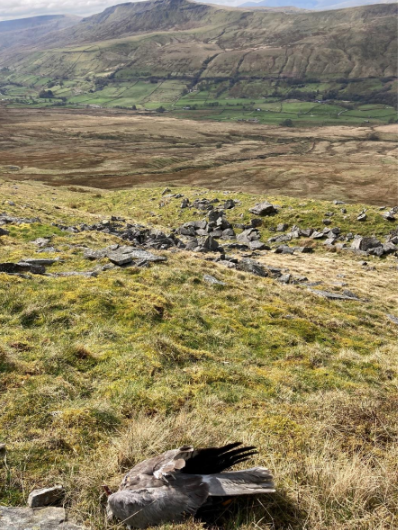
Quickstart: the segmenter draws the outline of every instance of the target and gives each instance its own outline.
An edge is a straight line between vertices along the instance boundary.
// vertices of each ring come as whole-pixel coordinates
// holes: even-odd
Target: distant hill
[[[41,16],[5,21],[0,21],[0,49],[23,45],[32,45],[35,41],[40,39],[48,33],[71,27],[79,22],[82,18],[72,15],[50,15],[46,16]]]
[[[292,6],[300,9],[313,10],[319,10],[338,9],[368,5],[397,3],[397,0],[347,0],[343,1],[335,0],[262,0],[258,2],[254,1],[245,2],[238,7],[274,8],[287,6]]]

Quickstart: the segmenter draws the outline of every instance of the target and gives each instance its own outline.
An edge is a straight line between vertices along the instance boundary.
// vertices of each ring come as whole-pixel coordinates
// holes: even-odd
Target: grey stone
[[[296,246],[295,251],[302,253],[312,253],[314,252],[313,248],[304,246],[302,247],[297,247]]]
[[[198,248],[198,240],[195,238],[194,238],[190,240],[186,243],[185,249],[188,250],[194,250],[197,246]]]
[[[0,236],[7,236],[9,235],[9,231],[8,231],[4,229],[0,228]]]
[[[224,230],[223,229],[222,236],[225,238],[234,238],[237,236],[232,228],[228,228]]]
[[[40,247],[44,247],[48,245],[50,243],[51,239],[52,238],[39,238],[35,240],[32,243]]]
[[[396,220],[396,218],[393,212],[391,211],[386,213],[383,216],[384,219],[391,222]]]
[[[211,284],[224,286],[227,285],[223,282],[210,275],[206,274],[203,276],[203,280],[208,283]]]
[[[299,235],[302,237],[311,237],[314,231],[312,228],[307,228],[309,229],[300,229],[299,231]]]
[[[9,274],[29,273],[36,274],[45,274],[45,267],[41,266],[35,266],[28,263],[0,263],[0,272],[3,272]]]
[[[260,235],[257,229],[249,228],[237,235],[237,240],[244,243],[248,244],[251,240],[252,241],[260,239]]]
[[[189,202],[190,202],[188,198],[184,198],[181,203],[181,209],[187,208],[189,206]]]
[[[210,237],[207,237],[203,243],[203,248],[206,250],[211,251],[215,251],[219,249],[219,245],[218,243],[213,237],[209,236]]]
[[[28,506],[32,508],[37,508],[47,506],[52,506],[57,504],[64,498],[65,492],[63,486],[54,486],[54,487],[38,489],[33,490],[29,495],[28,500]]]
[[[283,274],[285,275],[281,275],[277,280],[278,282],[288,284],[290,283],[292,277],[291,274]]]
[[[278,210],[276,207],[269,203],[265,201],[265,202],[257,204],[252,208],[248,210],[255,215],[265,216],[268,215],[272,215],[277,214]]]
[[[311,236],[312,239],[321,239],[326,236],[325,235],[323,232],[314,231]]]
[[[84,530],[83,528],[72,523],[66,521],[66,513],[63,507],[49,507],[36,509],[28,508],[20,508],[0,506],[0,530]]]
[[[322,222],[323,224],[328,225],[332,224],[332,221],[329,219],[323,219]]]
[[[236,269],[242,271],[251,273],[259,276],[264,277],[268,276],[268,272],[264,269],[262,265],[255,261],[250,259],[244,259],[242,260],[236,264]]]
[[[367,251],[370,249],[382,246],[382,244],[377,238],[371,237],[364,237],[356,236],[353,241],[351,245],[351,249],[358,250]]]
[[[59,260],[57,259],[48,259],[42,258],[44,259],[36,258],[27,258],[29,259],[24,259],[19,262],[22,263],[27,263],[30,265],[37,266],[43,266],[45,267],[53,265],[55,263],[59,262]]]
[[[1,443],[0,446],[0,458],[3,458],[4,459],[6,455],[6,445],[3,443]]]
[[[278,247],[273,251],[277,254],[294,254],[294,248],[284,245],[282,245]]]
[[[119,249],[116,253],[109,253],[108,257],[111,262],[119,266],[131,263],[134,259],[140,260],[144,260],[150,262],[157,262],[166,261],[166,257],[162,256],[155,255],[150,252],[143,250],[136,249],[126,253],[119,253]]]
[[[334,200],[333,203],[335,205],[341,205],[345,204],[344,201],[338,200]]]
[[[281,232],[283,232],[287,230],[288,226],[289,225],[285,223],[281,223],[277,225],[276,231]]]
[[[169,188],[165,188],[162,192],[162,196],[166,195],[167,193],[171,193],[171,190]]]
[[[249,246],[250,249],[254,251],[257,250],[270,250],[270,247],[263,243],[263,242],[256,240],[254,241],[250,241]]]
[[[256,228],[260,227],[264,224],[263,223],[262,219],[257,218],[253,218],[252,220],[251,218],[251,227]]]
[[[231,199],[229,199],[224,203],[223,207],[226,211],[226,209],[231,209],[235,207],[235,201]]]
[[[334,293],[321,290],[309,289],[309,291],[321,297],[333,300],[343,300],[360,301],[360,298],[359,298],[351,293],[346,291],[342,293]]]
[[[56,273],[55,276],[60,277],[73,277],[78,276],[85,277],[94,278],[98,276],[98,271],[70,271],[68,272],[64,272]]]
[[[366,220],[367,218],[367,217],[366,213],[362,213],[358,215],[357,220],[358,221],[362,222]]]
[[[95,260],[105,258],[108,254],[108,249],[94,250],[88,249],[90,250],[85,251],[84,254],[84,258],[91,260]]]
[[[398,317],[395,316],[391,314],[388,314],[387,316],[390,320],[392,322],[397,325],[398,325]]]

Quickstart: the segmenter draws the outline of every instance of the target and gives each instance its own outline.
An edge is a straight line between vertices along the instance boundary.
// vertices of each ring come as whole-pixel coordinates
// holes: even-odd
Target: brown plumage
[[[108,497],[108,512],[131,528],[144,528],[166,522],[178,522],[188,515],[193,515],[215,497],[225,497],[275,492],[271,473],[265,468],[257,467],[241,471],[223,472],[236,464],[247,460],[256,452],[254,447],[242,447],[240,443],[233,443],[220,448],[195,449],[189,445],[167,452],[138,464],[125,475],[118,491]]]

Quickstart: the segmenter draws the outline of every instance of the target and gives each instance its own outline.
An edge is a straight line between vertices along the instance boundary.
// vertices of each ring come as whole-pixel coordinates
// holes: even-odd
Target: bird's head
[[[109,485],[104,484],[103,486],[102,484],[102,487],[104,491],[107,496],[108,497],[113,494],[112,493],[112,492],[108,486]]]

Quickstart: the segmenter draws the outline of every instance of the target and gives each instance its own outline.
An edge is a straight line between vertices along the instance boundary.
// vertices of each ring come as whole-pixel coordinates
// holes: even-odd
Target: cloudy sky
[[[106,7],[127,2],[129,0],[0,0],[0,20],[4,20],[28,17],[40,15],[57,14],[66,14],[87,15],[102,12]],[[241,3],[245,0],[212,0],[212,3],[227,4],[231,5]]]

